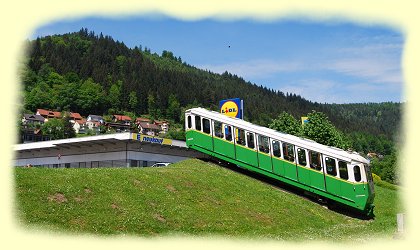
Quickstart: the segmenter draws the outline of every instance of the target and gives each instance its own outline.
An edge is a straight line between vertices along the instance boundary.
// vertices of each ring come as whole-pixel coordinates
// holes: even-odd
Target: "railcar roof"
[[[305,148],[314,150],[328,155],[334,157],[340,158],[344,160],[350,161],[356,161],[364,163],[369,164],[369,161],[355,152],[346,151],[341,149],[329,146],[324,145],[308,139],[299,137],[284,133],[268,128],[257,125],[251,123],[238,118],[229,117],[214,111],[210,111],[206,109],[202,108],[193,108],[185,111],[191,113],[195,114],[220,121],[224,123],[233,125],[233,126],[242,128],[246,130],[265,135],[272,138],[292,143],[297,146]]]

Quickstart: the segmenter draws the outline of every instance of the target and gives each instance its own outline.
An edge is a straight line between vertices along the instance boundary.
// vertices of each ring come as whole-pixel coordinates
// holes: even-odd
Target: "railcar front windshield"
[[[368,182],[372,182],[373,181],[372,177],[371,168],[370,170],[370,165],[366,164],[364,164],[364,165],[366,176]]]

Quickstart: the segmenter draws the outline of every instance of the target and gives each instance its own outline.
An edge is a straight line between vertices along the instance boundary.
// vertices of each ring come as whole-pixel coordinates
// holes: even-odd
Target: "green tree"
[[[157,111],[156,100],[154,94],[151,92],[149,92],[147,100],[148,100],[148,111],[150,116],[152,120],[154,120],[158,118],[157,115]]]
[[[175,122],[179,122],[180,112],[181,111],[180,104],[175,95],[176,94],[170,94],[168,100],[167,118],[174,120]]]
[[[396,151],[394,151],[389,155],[387,155],[382,158],[384,159],[374,158],[372,159],[371,164],[372,168],[372,172],[376,174],[381,177],[382,180],[395,184],[399,184],[398,171],[397,159],[397,155]]]
[[[104,98],[104,94],[102,86],[100,84],[96,83],[90,78],[83,82],[83,83],[80,87],[79,92],[78,90],[79,96],[76,103],[80,109],[80,113],[88,114],[89,113],[99,113],[102,107],[103,102]]]
[[[269,128],[285,133],[297,136],[302,136],[302,127],[298,120],[297,120],[291,115],[286,112],[283,111],[277,118],[272,120],[272,123],[269,124]]]
[[[123,82],[119,81],[116,83],[111,85],[107,99],[109,106],[115,110],[120,110],[121,108],[121,89],[122,83]]]
[[[65,138],[72,138],[76,137],[76,132],[73,127],[73,123],[71,122],[71,118],[68,113],[65,113],[62,120],[63,122],[64,139]]]
[[[50,119],[42,125],[41,130],[44,135],[49,135],[51,139],[55,140],[56,139],[63,139],[64,137],[64,123],[62,119],[59,119],[54,118]]]
[[[335,147],[340,148],[347,150],[351,144],[349,142],[340,131],[336,129],[325,114],[321,112],[312,111],[312,112],[308,114],[308,118],[309,122],[305,123],[303,127],[303,133],[304,137],[306,137],[315,141],[322,144]]]
[[[31,110],[35,110],[39,108],[48,108],[52,107],[50,106],[52,102],[52,96],[50,87],[46,83],[42,82],[36,84],[34,88],[29,92],[25,92],[24,100],[25,104],[25,109]]]
[[[129,105],[130,111],[136,113],[138,102],[137,95],[135,91],[131,91],[129,95]]]

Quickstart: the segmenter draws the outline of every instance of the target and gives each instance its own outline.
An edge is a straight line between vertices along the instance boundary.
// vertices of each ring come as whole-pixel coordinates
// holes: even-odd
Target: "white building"
[[[30,143],[14,145],[15,157],[14,166],[26,166],[29,164],[33,166],[52,167],[71,167],[79,168],[102,167],[143,167],[150,166],[158,162],[177,162],[188,158],[197,157],[204,157],[201,153],[187,148],[185,142],[148,136],[134,133],[121,133],[117,134],[112,134],[57,140]]]

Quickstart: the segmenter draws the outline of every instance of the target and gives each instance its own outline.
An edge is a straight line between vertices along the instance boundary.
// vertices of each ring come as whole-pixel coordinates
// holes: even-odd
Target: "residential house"
[[[44,117],[40,115],[28,114],[24,114],[22,120],[22,124],[25,125],[34,124],[32,125],[38,124],[40,125],[44,123],[45,119]]]
[[[21,142],[24,143],[35,142],[42,141],[46,141],[50,140],[50,137],[47,135],[43,135],[41,129],[37,128],[28,128],[24,130],[24,131],[21,135]]]
[[[145,122],[139,122],[138,124],[138,128],[140,133],[152,136],[154,136],[158,134],[160,130],[160,127],[157,125],[153,123]]]
[[[97,134],[101,133],[100,132],[100,126],[104,124],[104,120],[102,116],[94,115],[89,115],[86,120],[86,124],[87,128],[92,130]]]
[[[77,121],[81,121],[83,119],[81,115],[78,113],[76,113],[70,112],[69,115],[72,120]]]
[[[84,134],[86,131],[87,127],[86,123],[86,119],[83,119],[83,117],[80,121],[79,119],[77,120],[71,120],[70,122],[74,123],[73,124],[73,128],[77,134]]]
[[[129,132],[131,127],[131,119],[129,116],[121,115],[113,115],[112,120],[113,121],[106,124],[109,128],[111,128],[115,129],[116,132]]]
[[[169,122],[168,122],[164,120],[160,121],[156,120],[154,122],[156,125],[160,127],[160,129],[163,133],[167,133],[169,129]]]
[[[137,125],[141,122],[146,122],[151,123],[151,120],[147,118],[139,117],[137,118],[136,119],[135,124],[137,124]]]
[[[37,109],[36,115],[40,115],[45,118],[45,123],[46,121],[47,123],[48,119],[55,118],[61,118],[61,113],[56,111],[52,111],[43,109]]]

